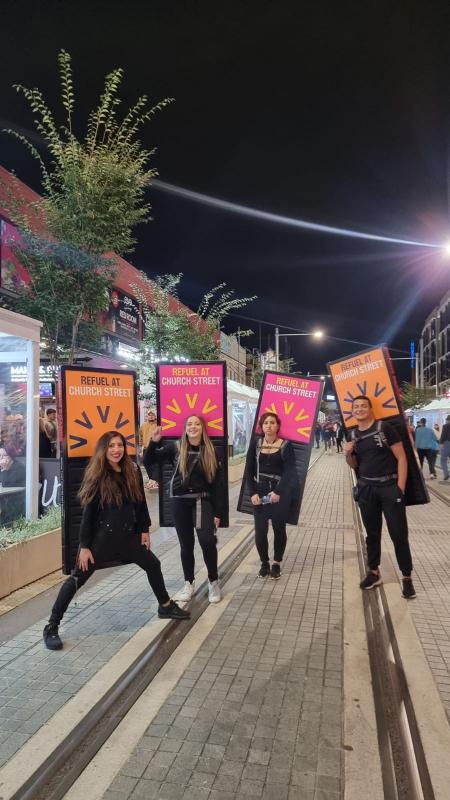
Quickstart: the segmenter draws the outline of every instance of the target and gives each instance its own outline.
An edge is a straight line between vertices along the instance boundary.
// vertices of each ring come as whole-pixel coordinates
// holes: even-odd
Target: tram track
[[[83,718],[44,760],[28,779],[12,794],[8,795],[7,800],[61,800],[66,794],[112,734],[164,665],[173,654],[209,606],[207,595],[207,580],[198,587],[196,597],[190,602],[191,619],[187,621],[173,621],[166,625],[161,633],[154,638],[129,667],[93,706]],[[220,566],[221,585],[226,585],[239,565],[254,546],[254,532],[252,528],[232,551]],[[308,474],[323,454],[322,450],[308,467]]]
[[[410,695],[384,587],[382,585],[373,591],[364,593],[364,610],[366,625],[369,657],[372,679],[380,758],[383,782],[383,792],[385,800],[434,800],[435,797],[420,736],[412,699]],[[359,565],[362,578],[367,571],[364,555],[364,530],[358,506],[353,502]],[[352,472],[349,477],[353,486],[356,482]],[[431,492],[441,499],[437,492]]]

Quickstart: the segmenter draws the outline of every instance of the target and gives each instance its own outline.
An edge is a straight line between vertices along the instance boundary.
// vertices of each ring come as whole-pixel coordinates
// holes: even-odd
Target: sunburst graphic
[[[115,412],[116,418],[110,416],[111,409],[111,405],[102,406],[97,404],[96,409],[100,424],[105,426],[105,430],[119,430],[130,424],[130,420],[121,412]],[[72,424],[88,430],[95,428],[98,433],[99,439],[102,434],[99,423],[97,419],[92,420],[87,412],[82,411],[79,418],[74,419]],[[87,445],[88,441],[87,437],[70,434],[68,438],[72,442],[69,446],[69,450],[73,451]],[[133,433],[124,437],[129,448],[135,448],[135,434]]]
[[[164,432],[176,427],[181,421],[190,415],[197,414],[205,418],[207,428],[223,434],[223,416],[219,416],[211,418],[207,418],[207,414],[211,414],[218,409],[218,405],[210,398],[205,399],[200,398],[198,392],[191,393],[187,392],[182,396],[174,397],[163,406],[162,413],[169,412],[180,419],[174,419],[168,416],[161,416],[161,427]]]
[[[274,413],[283,418],[289,417],[292,413],[296,414],[294,418],[295,422],[303,422],[303,420],[311,419],[311,415],[306,412],[305,408],[296,408],[295,401],[290,401],[284,400],[282,409],[278,410],[274,401],[268,406],[265,407],[265,411]],[[311,435],[311,425],[303,425],[296,428],[296,432],[309,440]]]
[[[385,384],[376,381],[375,386],[371,386],[370,381],[364,380],[355,384],[355,389],[347,391],[343,399],[343,403],[349,405],[349,408],[342,407],[342,412],[346,423],[352,420],[356,423],[352,410],[352,406],[354,398],[359,395],[367,396],[373,400],[377,401],[376,406],[382,411],[384,409],[388,411],[392,410],[398,412],[398,406],[394,395],[392,393],[392,386],[389,387]],[[378,400],[385,392],[386,396]]]

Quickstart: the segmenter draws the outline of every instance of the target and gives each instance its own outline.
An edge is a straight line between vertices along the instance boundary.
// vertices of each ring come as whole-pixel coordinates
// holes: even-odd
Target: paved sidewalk
[[[170,800],[245,800],[254,796],[266,800],[339,800],[343,795],[343,695],[342,691],[343,565],[343,532],[354,527],[347,466],[341,456],[322,458],[307,479],[300,526],[290,529],[282,577],[279,581],[257,579],[258,561],[255,553],[253,570],[245,576],[212,632],[194,655],[189,666],[104,796],[105,800],[127,800],[131,798],[166,798]]]
[[[117,567],[106,577],[94,585],[87,584],[71,603],[61,626],[64,650],[50,653],[43,645],[42,629],[46,620],[42,620],[0,645],[0,767],[73,696],[109,661],[136,632],[157,616],[157,602],[149,587],[145,573],[136,566]],[[152,535],[152,546],[162,563],[163,573],[169,593],[174,595],[183,585],[178,542],[174,529],[162,528]],[[252,518],[232,512],[230,528],[219,531],[219,548],[223,547]],[[202,553],[196,544],[196,569],[203,567]],[[231,489],[231,508],[235,508],[238,486]]]

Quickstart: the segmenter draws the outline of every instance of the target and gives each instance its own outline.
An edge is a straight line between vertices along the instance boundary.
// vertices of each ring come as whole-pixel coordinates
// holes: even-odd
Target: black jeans
[[[269,561],[268,532],[270,519],[271,521],[274,534],[274,561],[282,562],[287,542],[286,525],[286,511],[284,505],[278,504],[270,504],[255,506],[254,510],[255,532],[255,543],[261,562],[265,563]]]
[[[139,534],[118,534],[110,533],[101,535],[94,539],[91,549],[95,563],[90,563],[88,571],[82,571],[78,566],[73,570],[71,575],[62,585],[52,609],[49,622],[59,624],[76,591],[84,585],[95,570],[118,560],[124,563],[133,563],[145,570],[150,585],[160,605],[168,602],[170,598],[166,589],[159,559],[150,551],[141,544]]]
[[[194,556],[196,500],[172,497],[170,502],[172,515],[180,545],[182,567],[185,580],[193,583],[195,575],[195,560]],[[201,547],[210,582],[216,581],[218,577],[218,564],[217,541],[214,523],[214,513],[211,501],[205,497],[201,502],[201,526],[196,528],[198,540]]]
[[[381,547],[382,515],[384,514],[389,534],[393,543],[399,568],[404,576],[410,576],[412,569],[412,561],[408,538],[408,529],[404,499],[397,485],[396,481],[378,485],[370,484],[358,481],[359,496],[358,503],[366,533],[367,556],[369,569],[377,571],[381,558]]]
[[[430,474],[436,476],[435,465],[436,460],[438,451],[436,451],[429,449],[418,449],[417,451],[421,468],[423,468],[424,459],[426,458],[428,463]]]

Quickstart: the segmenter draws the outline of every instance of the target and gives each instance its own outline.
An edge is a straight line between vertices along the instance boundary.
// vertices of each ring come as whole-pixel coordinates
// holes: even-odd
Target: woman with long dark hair
[[[266,412],[259,418],[258,425],[263,434],[255,436],[251,443],[247,454],[244,478],[249,491],[253,507],[255,526],[255,544],[261,560],[261,566],[258,576],[262,578],[269,576],[274,579],[280,578],[282,562],[287,542],[286,525],[288,517],[292,486],[296,476],[294,451],[291,444],[279,436],[281,421],[276,413]],[[269,521],[271,521],[274,534],[274,558],[271,568],[269,559],[268,536]]]
[[[80,546],[76,566],[71,575],[61,587],[43,633],[45,645],[53,651],[63,646],[57,629],[69,604],[76,592],[89,578],[95,570],[119,561],[136,564],[145,570],[150,585],[158,601],[158,617],[165,619],[188,619],[190,614],[179,607],[169,596],[166,589],[159,560],[150,550],[150,518],[146,502],[141,472],[128,455],[126,439],[115,430],[102,435],[97,443],[95,451],[86,469],[78,495],[83,509],[80,531]]]
[[[194,551],[196,529],[208,574],[208,595],[210,603],[220,602],[221,595],[218,579],[218,564],[216,530],[219,525],[223,511],[220,487],[221,471],[213,445],[208,435],[204,420],[197,415],[190,415],[185,422],[183,435],[178,443],[170,442],[160,447],[161,427],[157,428],[152,436],[152,440],[146,451],[146,466],[156,462],[168,461],[172,464],[173,472],[170,484],[170,500],[171,510],[180,545],[182,566],[185,580],[185,587],[178,596],[181,601],[189,601],[195,592],[195,568]]]

